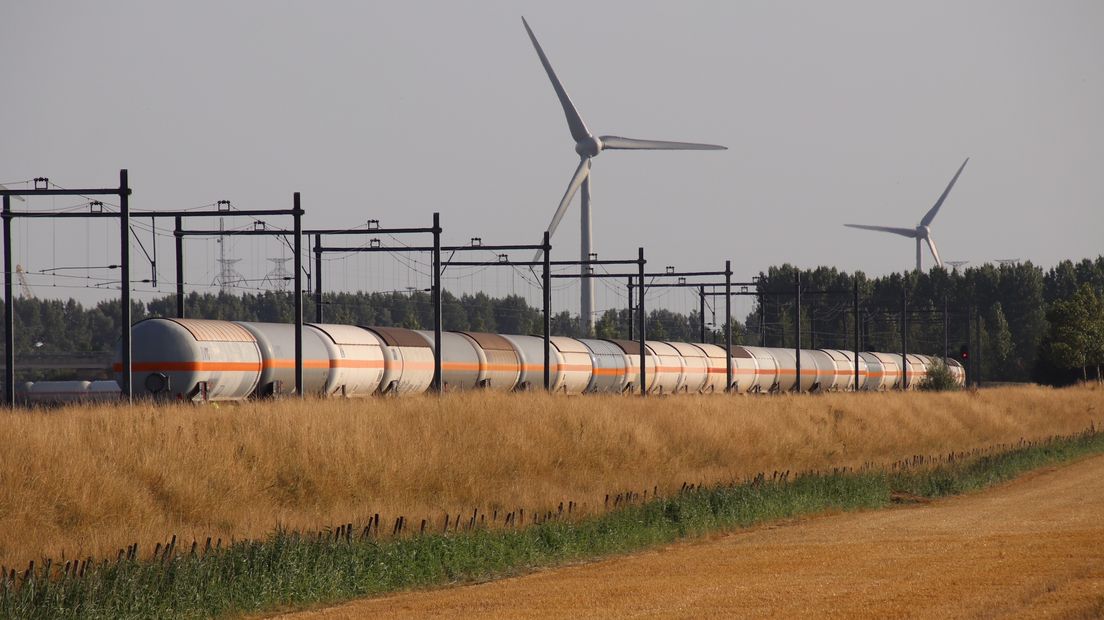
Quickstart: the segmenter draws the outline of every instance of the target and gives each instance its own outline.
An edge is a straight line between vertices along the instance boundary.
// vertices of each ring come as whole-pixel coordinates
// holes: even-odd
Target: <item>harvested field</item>
[[[1104,482],[1104,457],[1098,456],[1061,468],[1033,474],[989,491],[903,508],[831,516],[763,527],[721,537],[673,545],[659,550],[473,586],[404,594],[283,617],[332,620],[367,617],[572,617],[583,616],[618,617],[1007,617],[1099,618],[1104,614]]]
[[[439,520],[446,510],[548,509],[568,500],[595,506],[611,491],[652,489],[677,490],[683,482],[727,481],[763,471],[812,469],[890,462],[915,454],[937,454],[1074,432],[1104,421],[1100,388],[1056,389],[1021,387],[943,394],[831,394],[822,396],[633,398],[609,397],[564,398],[537,394],[457,394],[438,398],[261,402],[219,407],[107,407],[0,413],[5,449],[0,454],[0,562],[17,566],[32,558],[105,556],[134,541],[147,549],[172,534],[188,539],[261,537],[280,525],[311,530],[348,521],[363,522],[369,514]]]

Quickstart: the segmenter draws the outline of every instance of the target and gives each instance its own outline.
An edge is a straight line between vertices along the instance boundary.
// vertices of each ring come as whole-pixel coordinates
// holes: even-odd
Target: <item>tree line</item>
[[[1104,359],[1104,256],[1075,263],[1067,260],[1046,271],[1031,263],[987,265],[961,270],[935,268],[926,273],[904,273],[869,279],[861,272],[848,274],[829,267],[799,271],[804,292],[799,323],[804,347],[851,349],[855,331],[854,288],[857,281],[859,292],[859,339],[862,350],[900,351],[904,334],[908,351],[942,355],[945,346],[953,358],[965,350],[979,362],[984,380],[1067,383],[1077,378],[1099,378]],[[784,264],[758,276],[759,303],[746,320],[745,340],[757,345],[793,347],[796,337],[794,291],[799,269]]]
[[[1099,378],[1104,359],[1104,258],[1064,261],[1048,271],[1032,264],[986,265],[951,272],[937,267],[926,273],[906,273],[870,278],[861,272],[850,274],[826,267],[802,271],[788,264],[772,268],[756,277],[756,305],[743,321],[733,320],[733,343],[793,348],[800,328],[803,348],[853,348],[855,327],[854,286],[858,282],[860,347],[864,350],[900,351],[903,331],[911,352],[942,355],[945,341],[953,358],[966,345],[979,360],[985,380],[1067,383],[1077,379]],[[16,354],[113,351],[120,333],[118,301],[106,301],[87,308],[73,300],[18,299],[14,305]],[[325,322],[431,330],[433,323],[431,297],[426,291],[381,293],[335,293],[324,296]],[[519,295],[493,298],[482,293],[458,295],[442,292],[443,329],[539,335],[542,331],[542,313]],[[201,294],[193,292],[186,299],[187,317],[278,322],[293,321],[293,300],[290,293]],[[701,318],[697,310],[682,314],[661,308],[648,311],[647,337],[655,340],[700,341]],[[599,338],[630,338],[629,310],[609,309],[596,319],[595,332]],[[175,299],[172,295],[133,305],[133,319],[175,315]],[[583,337],[582,320],[563,310],[551,318],[553,335]],[[717,317],[718,326],[706,326],[705,341],[723,344],[723,317]],[[800,317],[796,317],[795,286],[799,274],[803,292]],[[314,319],[313,303],[305,301],[307,321]]]

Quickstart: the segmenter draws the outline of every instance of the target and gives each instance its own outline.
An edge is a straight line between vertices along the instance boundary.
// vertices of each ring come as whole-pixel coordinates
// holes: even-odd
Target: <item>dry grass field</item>
[[[341,620],[363,618],[479,617],[484,618],[605,617],[902,618],[1100,618],[1104,613],[1104,494],[1099,492],[1104,471],[1104,457],[1098,456],[1057,469],[1035,473],[985,492],[896,509],[851,513],[767,525],[726,535],[682,542],[645,552],[468,586],[404,593],[284,616],[298,620]]]
[[[371,514],[440,520],[443,513],[498,508],[546,509],[568,500],[600,506],[606,493],[632,489],[677,490],[683,482],[727,481],[762,471],[811,469],[890,462],[915,454],[937,454],[1078,431],[1104,421],[1104,389],[1090,387],[1060,390],[1020,386],[976,392],[755,397],[710,396],[669,398],[551,397],[541,394],[465,394],[397,399],[259,402],[217,407],[152,406],[75,408],[0,413],[0,562],[17,566],[33,558],[113,555],[118,548],[137,540],[145,549],[175,533],[184,539],[261,537],[279,525],[315,530],[333,523],[362,522]]]

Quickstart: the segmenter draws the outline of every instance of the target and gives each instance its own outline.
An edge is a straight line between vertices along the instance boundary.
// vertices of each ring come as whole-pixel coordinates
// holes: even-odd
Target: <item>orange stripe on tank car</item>
[[[274,359],[272,360],[267,360],[263,362],[263,367],[267,369],[295,369],[295,359]],[[330,360],[303,359],[303,369],[330,369]]]
[[[550,364],[550,370],[554,371],[573,372],[588,372],[592,370],[592,366],[581,364]],[[545,365],[541,364],[527,364],[520,367],[527,372],[532,372],[543,371]]]
[[[593,374],[597,376],[623,376],[629,373],[625,368],[593,368]]]
[[[361,360],[339,359],[334,359],[329,362],[329,368],[344,368],[367,369],[380,369],[385,367],[383,360]]]
[[[446,362],[442,362],[442,370],[449,370],[474,371],[478,372],[481,366],[477,363]]]
[[[762,373],[753,369],[739,368],[734,366],[732,370],[733,375],[755,375]],[[727,374],[727,369],[724,367],[710,367],[708,371],[711,374]]]
[[[514,364],[499,364],[481,365],[477,363],[451,362],[442,362],[442,370],[459,371],[472,371],[477,372],[481,370],[500,371],[517,371],[521,366]],[[433,362],[408,362],[404,364],[404,369],[433,369]]]
[[[198,371],[247,372],[259,372],[263,365],[259,362],[226,362],[204,361],[181,362],[177,361],[155,361],[153,362],[138,362],[132,364],[132,370],[142,372],[175,372]],[[113,367],[114,371],[120,372],[124,369],[121,363],[115,363]]]

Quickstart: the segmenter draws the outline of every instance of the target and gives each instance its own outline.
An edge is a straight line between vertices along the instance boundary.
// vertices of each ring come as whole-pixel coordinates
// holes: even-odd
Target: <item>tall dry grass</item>
[[[184,538],[263,536],[279,525],[308,529],[364,519],[371,514],[440,520],[446,511],[505,508],[546,509],[566,500],[600,505],[609,491],[678,488],[684,481],[726,481],[764,471],[886,463],[915,454],[936,454],[1077,431],[1104,422],[1104,390],[1098,388],[1058,389],[1019,387],[976,392],[754,397],[705,397],[651,398],[470,394],[395,399],[261,402],[219,407],[153,406],[74,408],[45,412],[0,412],[0,562],[11,565],[42,557],[104,556],[136,540],[146,548],[174,533]]]

